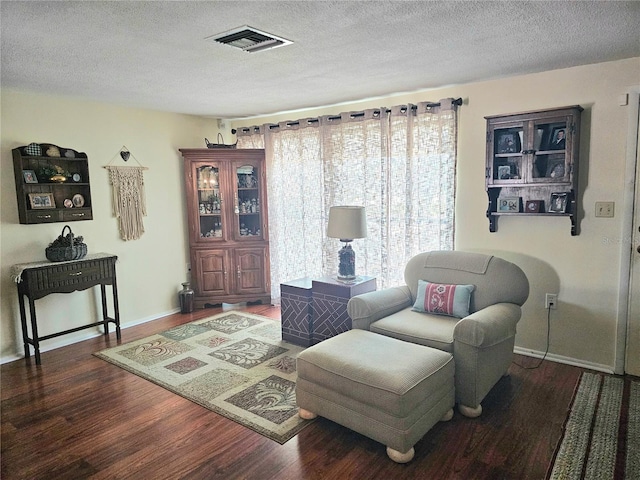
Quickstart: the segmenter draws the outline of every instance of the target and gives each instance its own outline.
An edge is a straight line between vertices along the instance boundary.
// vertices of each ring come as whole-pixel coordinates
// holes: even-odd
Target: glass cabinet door
[[[556,120],[547,120],[543,122],[534,122],[533,129],[534,139],[533,150],[534,158],[532,164],[531,181],[536,182],[544,182],[548,183],[565,182],[569,182],[570,167],[567,163],[567,146],[569,142],[567,124],[566,120],[562,119]]]
[[[222,211],[222,204],[221,187],[220,183],[221,177],[220,167],[216,165],[204,165],[196,167],[196,179],[198,206],[199,226],[200,228],[199,235],[201,239],[209,239],[213,240],[224,238],[223,231],[226,227]]]
[[[237,220],[235,227],[234,237],[238,240],[254,240],[263,239],[261,204],[261,192],[262,182],[260,176],[260,171],[256,165],[246,164],[237,164],[234,166],[236,179],[235,206],[234,214],[235,212]]]
[[[491,183],[496,184],[500,184],[523,183],[525,176],[525,167],[523,153],[524,143],[525,141],[523,124],[515,126],[511,126],[503,128],[495,128],[493,132],[493,158],[491,176]]]

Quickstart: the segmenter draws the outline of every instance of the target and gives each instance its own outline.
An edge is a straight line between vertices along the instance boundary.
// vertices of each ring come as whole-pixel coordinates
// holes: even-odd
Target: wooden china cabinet
[[[226,303],[253,302],[271,303],[270,286],[268,225],[264,149],[215,149],[180,149],[184,162],[188,222],[190,243],[191,285],[195,293],[194,306],[198,308]]]

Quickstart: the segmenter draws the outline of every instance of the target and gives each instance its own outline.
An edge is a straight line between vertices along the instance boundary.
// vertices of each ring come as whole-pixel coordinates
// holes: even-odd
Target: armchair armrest
[[[511,337],[515,336],[516,332],[516,326],[521,316],[521,310],[520,306],[510,303],[498,303],[475,312],[459,321],[454,328],[454,340],[471,346],[483,348],[495,345]]]
[[[370,292],[355,296],[349,300],[347,307],[347,311],[352,320],[352,328],[369,330],[370,324],[382,318],[397,312],[412,305],[413,301],[409,287],[405,286],[388,288],[383,290]]]

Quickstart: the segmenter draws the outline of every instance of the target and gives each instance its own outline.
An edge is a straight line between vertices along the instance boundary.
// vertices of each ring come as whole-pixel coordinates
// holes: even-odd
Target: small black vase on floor
[[[179,293],[179,301],[180,305],[181,313],[190,313],[193,311],[194,299],[194,291],[190,287],[190,282],[182,283],[183,289]]]

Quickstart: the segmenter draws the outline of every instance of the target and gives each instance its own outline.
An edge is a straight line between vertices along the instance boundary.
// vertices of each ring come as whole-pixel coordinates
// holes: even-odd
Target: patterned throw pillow
[[[475,285],[452,285],[431,283],[423,280],[419,280],[418,285],[417,298],[412,310],[419,312],[446,315],[461,318],[468,316],[471,295],[475,288]]]

